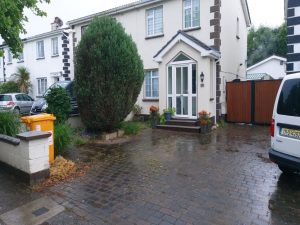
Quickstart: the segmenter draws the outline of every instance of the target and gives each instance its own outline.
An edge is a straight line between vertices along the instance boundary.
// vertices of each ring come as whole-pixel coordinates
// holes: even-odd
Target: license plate
[[[299,139],[300,141],[300,130],[296,130],[292,129],[282,128],[281,131],[281,135],[287,137],[293,138],[295,139]]]

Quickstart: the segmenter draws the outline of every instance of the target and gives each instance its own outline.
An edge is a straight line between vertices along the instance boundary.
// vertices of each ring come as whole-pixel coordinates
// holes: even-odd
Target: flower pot
[[[211,129],[210,130],[210,125],[200,125],[201,129],[201,133],[205,133],[203,134],[208,133],[209,133]]]
[[[172,113],[168,112],[166,112],[164,113],[165,119],[166,121],[170,121],[172,117]]]

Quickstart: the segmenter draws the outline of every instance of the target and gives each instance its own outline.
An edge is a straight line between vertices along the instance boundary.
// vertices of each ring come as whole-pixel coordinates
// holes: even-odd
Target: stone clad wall
[[[49,138],[51,134],[44,132],[31,131],[17,135],[17,138],[8,137],[0,134],[0,166],[19,176],[21,178],[26,182],[31,184],[37,181],[49,176]]]

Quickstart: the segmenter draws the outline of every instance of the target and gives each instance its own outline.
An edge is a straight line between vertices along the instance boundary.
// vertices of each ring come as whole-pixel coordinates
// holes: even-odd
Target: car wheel
[[[13,111],[16,115],[20,115],[20,109],[19,108],[15,108]]]
[[[279,168],[283,173],[288,174],[294,174],[292,173],[296,172],[291,169],[281,165],[278,165]]]

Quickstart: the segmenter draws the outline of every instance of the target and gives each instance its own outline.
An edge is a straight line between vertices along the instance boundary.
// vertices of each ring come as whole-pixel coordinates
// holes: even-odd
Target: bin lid
[[[21,118],[22,122],[27,123],[29,123],[41,121],[55,121],[56,119],[57,118],[53,115],[49,114],[40,114],[36,115],[23,117]]]

